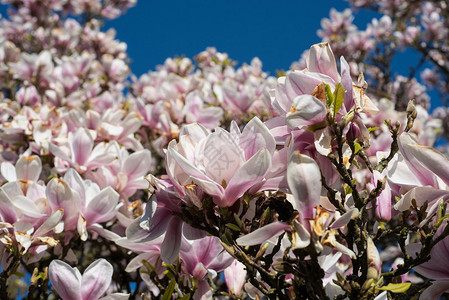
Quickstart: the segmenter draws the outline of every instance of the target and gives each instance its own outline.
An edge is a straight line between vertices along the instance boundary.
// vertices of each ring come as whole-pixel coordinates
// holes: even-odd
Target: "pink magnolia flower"
[[[423,205],[425,201],[428,201],[427,219],[423,220],[423,224],[433,217],[441,201],[449,200],[449,160],[440,152],[432,147],[419,145],[413,135],[406,133],[402,133],[398,140],[400,152],[390,164],[387,172],[392,190],[395,194],[402,197],[394,206],[395,210],[404,211],[410,209],[412,205],[412,200],[414,198],[418,207]]]
[[[112,143],[107,144],[104,151],[116,159],[106,165],[100,166],[94,170],[86,171],[86,178],[90,179],[98,184],[101,188],[112,187],[118,192],[125,201],[139,190],[148,188],[149,184],[144,178],[149,172],[155,170],[155,161],[150,151],[146,149],[137,151],[130,154],[128,150],[124,147],[120,147],[116,141],[110,142]]]
[[[331,49],[328,43],[321,43],[312,46],[306,58],[307,65],[307,69],[300,71],[295,71],[291,72],[285,77],[278,78],[278,84],[275,89],[271,92],[271,104],[280,116],[272,119],[267,122],[267,126],[271,129],[278,143],[283,144],[292,130],[302,130],[313,124],[324,121],[327,113],[326,100],[324,93],[324,85],[320,91],[321,83],[329,85],[331,91],[335,90],[337,84],[340,83],[345,92],[344,95],[344,102],[340,109],[340,113],[335,116],[337,120],[351,110],[353,110],[357,113],[363,112],[373,114],[378,112],[377,108],[365,94],[366,84],[361,76],[358,83],[354,84],[351,77],[349,65],[342,56],[340,60],[341,66],[341,77],[338,72],[335,58]],[[359,128],[364,126],[361,122],[356,124]]]
[[[275,141],[265,125],[256,117],[251,120],[241,133],[236,124],[231,126],[231,133],[218,127],[213,133],[209,133],[207,129],[197,124],[188,125],[182,129],[178,144],[174,139],[168,146],[166,157],[166,167],[167,173],[179,196],[187,202],[202,207],[201,201],[206,194],[211,196],[216,204],[220,206],[231,206],[246,192],[255,185],[263,181],[271,166],[275,148]]]
[[[116,158],[115,154],[106,152],[107,144],[103,143],[97,144],[94,148],[94,139],[88,129],[84,128],[80,128],[74,133],[69,133],[68,140],[68,147],[62,148],[50,143],[50,150],[56,158],[56,162],[55,163],[60,171],[64,171],[69,168],[75,168],[78,172],[83,173],[87,171],[112,162]]]
[[[53,260],[49,266],[49,278],[54,288],[60,297],[64,300],[87,300],[108,299],[127,299],[128,295],[118,293],[105,297],[101,297],[109,288],[113,273],[113,267],[109,262],[104,259],[99,259],[90,264],[89,266],[82,275],[77,268],[73,268],[66,263],[60,260]]]
[[[194,299],[212,299],[212,293],[207,278],[209,274],[212,278],[216,277],[217,273],[222,271],[228,267],[234,260],[222,247],[217,237],[209,236],[201,239],[192,241],[186,240],[186,247],[180,251],[180,256],[184,263],[184,268],[187,273],[199,280],[198,287],[194,295]]]
[[[98,223],[106,222],[115,217],[119,194],[110,187],[100,190],[97,184],[93,183],[89,180],[83,180],[75,170],[71,169],[64,174],[64,179],[54,178],[47,184],[46,193],[48,203],[52,211],[62,208],[66,212],[63,218],[65,230],[72,230],[76,229],[83,241],[87,240],[88,234],[88,229],[104,235],[104,230]]]

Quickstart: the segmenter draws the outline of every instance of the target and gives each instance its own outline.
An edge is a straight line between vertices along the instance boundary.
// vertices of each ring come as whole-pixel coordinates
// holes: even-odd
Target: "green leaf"
[[[181,300],[189,300],[190,298],[190,294],[186,294],[181,298],[179,299]]]
[[[240,232],[242,230],[239,228],[240,227],[236,225],[231,223],[227,223],[225,226],[234,231]]]
[[[360,144],[356,142],[354,142],[354,153],[355,153],[357,154],[362,148]]]
[[[168,300],[172,298],[172,295],[174,291],[176,283],[174,279],[172,279],[169,284],[163,295],[163,296],[162,300]]]
[[[367,131],[371,132],[376,130],[380,128],[378,127],[371,127],[367,129],[369,130]]]
[[[332,111],[331,107],[334,101],[334,97],[332,93],[329,85],[324,83],[325,90],[326,94],[327,105],[330,110]]]
[[[410,282],[405,282],[407,283],[398,283],[396,284],[392,283],[377,289],[382,290],[389,291],[395,293],[404,293],[410,288],[411,284]]]
[[[342,83],[337,83],[333,94],[334,100],[333,115],[335,116],[338,112],[342,106],[344,102],[344,95],[346,91],[344,89],[341,84]]]

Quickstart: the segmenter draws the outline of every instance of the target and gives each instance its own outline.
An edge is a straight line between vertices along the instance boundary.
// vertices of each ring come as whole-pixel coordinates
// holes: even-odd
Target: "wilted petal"
[[[321,175],[319,167],[313,159],[308,156],[302,154],[298,151],[296,151],[291,154],[287,169],[287,181],[295,200],[293,204],[294,208],[300,212],[302,218],[313,218],[313,208],[319,205],[321,190]]]
[[[98,259],[91,264],[85,271],[82,277],[81,290],[82,295],[83,299],[99,299],[108,289],[111,282],[112,277],[113,273],[113,267],[109,262],[104,259]]]
[[[59,260],[54,260],[50,263],[48,272],[50,281],[52,285],[60,297],[65,300],[82,300],[81,289],[81,281],[82,277],[78,269],[70,267],[67,263]]]
[[[310,244],[311,240],[310,239],[310,234],[303,225],[296,220],[293,223],[295,231],[293,232],[292,237],[292,250],[305,248],[306,247]]]

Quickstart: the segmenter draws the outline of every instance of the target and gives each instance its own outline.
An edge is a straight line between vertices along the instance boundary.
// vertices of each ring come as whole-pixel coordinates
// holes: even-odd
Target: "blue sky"
[[[330,8],[334,7],[341,10],[350,6],[347,2],[340,0],[292,1],[282,0],[278,1],[270,0],[198,0],[194,1],[176,0],[161,1],[147,0],[139,0],[136,7],[130,9],[126,14],[115,20],[107,22],[107,27],[114,27],[117,31],[117,38],[128,43],[128,53],[132,60],[131,67],[135,75],[140,75],[160,64],[168,57],[178,55],[193,56],[210,46],[216,47],[219,51],[228,53],[230,57],[240,63],[249,61],[256,56],[262,60],[265,69],[272,74],[278,69],[288,69],[291,63],[299,58],[302,52],[313,44],[321,41],[316,32],[320,27],[321,18],[328,16]]]

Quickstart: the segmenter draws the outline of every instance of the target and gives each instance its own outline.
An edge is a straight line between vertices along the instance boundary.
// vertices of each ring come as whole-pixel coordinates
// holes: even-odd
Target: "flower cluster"
[[[337,61],[329,42],[314,44],[299,62],[277,79],[266,75],[258,58],[240,66],[212,47],[195,56],[195,64],[188,58],[168,58],[163,65],[139,78],[130,75],[125,44],[114,39],[114,31],[101,32],[101,19],[116,18],[136,1],[5,0],[11,7],[8,19],[4,19],[0,28],[0,80],[2,87],[0,111],[0,299],[60,297],[64,299],[213,299],[261,299],[386,299],[416,296],[437,298],[449,289],[446,260],[449,229],[446,222],[449,193],[449,160],[433,146],[443,128],[444,109],[439,109],[432,118],[428,113],[428,95],[418,81],[397,75],[393,82],[381,67],[366,69],[367,80],[378,80],[371,90],[362,71],[367,53],[375,51],[375,41],[411,43],[415,40],[447,39],[436,3],[417,6],[407,14],[421,14],[420,25],[399,31],[397,21],[385,17],[373,21],[366,32],[360,32],[352,23],[352,13],[331,11],[331,20],[323,19],[321,36],[335,43],[336,53],[345,52]],[[406,5],[399,1],[380,1],[375,7],[387,15]],[[426,70],[427,81],[439,84],[440,78]],[[337,40],[345,31],[349,39]],[[369,5],[363,1],[355,1],[353,5]]]
[[[395,110],[404,111],[410,99],[415,99],[416,103],[428,110],[430,106],[429,88],[438,92],[442,104],[447,105],[449,88],[448,82],[449,66],[448,46],[447,41],[449,37],[449,19],[447,2],[441,1],[390,1],[378,0],[374,1],[352,0],[350,2],[356,12],[360,9],[367,9],[376,13],[374,18],[367,24],[365,29],[360,29],[353,24],[354,16],[351,9],[347,9],[341,12],[332,9],[329,18],[323,19],[318,34],[324,41],[331,43],[336,54],[351,58],[351,74],[356,75],[360,72],[364,72],[370,85],[369,94],[378,99],[387,98],[395,104]],[[414,64],[402,70],[392,70],[392,65],[405,52],[417,58]],[[434,114],[434,118],[447,122],[447,114]],[[447,139],[448,130],[445,125],[441,133]],[[300,66],[304,63],[296,63],[292,67]]]

